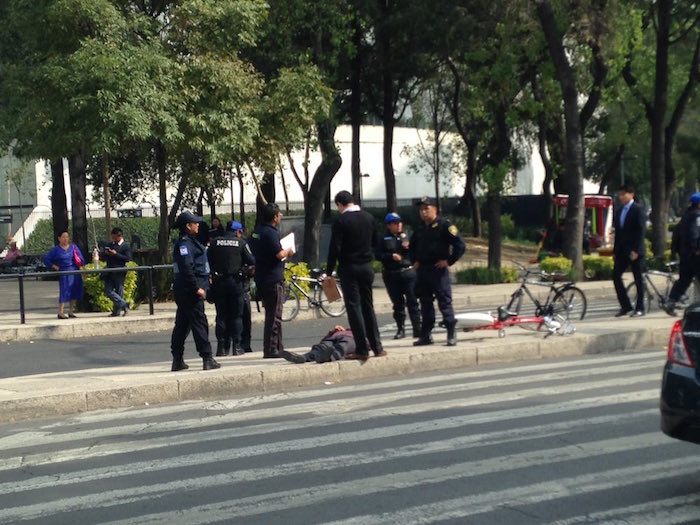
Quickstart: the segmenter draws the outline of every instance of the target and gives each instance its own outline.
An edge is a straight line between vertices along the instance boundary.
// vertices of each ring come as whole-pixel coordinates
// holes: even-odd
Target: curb
[[[250,395],[288,390],[296,388],[398,375],[403,375],[465,367],[475,367],[497,363],[607,353],[624,349],[664,347],[668,340],[669,328],[665,326],[643,329],[631,329],[599,334],[578,334],[566,338],[566,344],[558,337],[509,342],[495,338],[464,341],[456,347],[433,346],[402,352],[405,348],[388,346],[389,355],[380,359],[371,359],[365,363],[354,361],[340,361],[322,364],[293,365],[289,364],[259,367],[225,367],[216,371],[203,372],[194,370],[182,373],[161,372],[163,365],[153,373],[140,373],[149,376],[140,382],[122,387],[95,387],[73,392],[62,392],[0,400],[0,423],[4,423],[37,418],[71,415],[94,410],[122,408],[144,405],[224,398],[234,395]],[[32,381],[32,376],[14,379],[19,383]],[[105,374],[98,369],[94,375],[98,377]],[[59,373],[47,375],[52,378],[61,377]]]

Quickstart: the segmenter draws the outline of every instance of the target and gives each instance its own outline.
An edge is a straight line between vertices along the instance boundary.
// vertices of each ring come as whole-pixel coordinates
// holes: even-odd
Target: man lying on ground
[[[336,325],[320,342],[312,346],[311,350],[305,354],[301,354],[282,350],[280,352],[281,357],[293,363],[302,364],[308,362],[322,363],[346,359],[345,356],[355,352],[355,341],[352,331],[340,325]]]

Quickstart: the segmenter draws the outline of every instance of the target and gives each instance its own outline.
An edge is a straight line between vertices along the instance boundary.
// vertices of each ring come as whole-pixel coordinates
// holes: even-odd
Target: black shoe
[[[208,370],[217,369],[221,367],[221,366],[213,357],[209,356],[210,357],[204,357],[203,360],[203,370]]]
[[[397,330],[397,331],[393,338],[395,340],[401,339],[405,338],[406,334],[405,335],[405,330],[403,326],[400,326]]]
[[[245,346],[244,348],[244,352],[247,353],[252,353],[253,351],[251,347],[249,346]]]
[[[279,354],[281,353],[275,353],[273,354],[266,354],[262,357],[265,358],[269,358],[267,359],[275,358],[279,358],[283,357]]]
[[[221,357],[226,356],[229,354],[230,350],[225,345],[225,344],[220,342],[217,346],[216,357]]]
[[[111,317],[118,317],[120,315],[119,312],[113,312],[108,316]]]
[[[297,364],[302,364],[306,362],[306,360],[304,356],[300,354],[283,350],[279,352],[279,356],[290,362]]]
[[[630,317],[636,318],[637,317],[641,317],[645,315],[645,312],[641,310],[637,310],[630,314]]]
[[[172,364],[171,371],[175,372],[178,371],[189,369],[189,366],[184,362],[184,358],[180,357],[181,358],[174,358]]]
[[[128,314],[129,310],[130,309],[128,305],[127,305],[123,307],[122,312],[122,316],[126,316]]]
[[[447,346],[456,346],[457,342],[456,332],[455,325],[450,325],[452,326],[447,326]]]
[[[676,312],[675,311],[676,305],[675,301],[669,300],[670,301],[660,303],[661,308],[669,315],[674,317],[676,316]]]
[[[620,309],[615,315],[615,317],[622,317],[628,315],[631,311],[632,310],[626,309]]]
[[[239,356],[244,355],[245,352],[244,349],[243,349],[239,347],[234,347],[231,352],[233,356]]]
[[[429,336],[421,336],[418,340],[413,342],[413,346],[425,346],[434,344],[434,342],[432,336],[428,335]]]

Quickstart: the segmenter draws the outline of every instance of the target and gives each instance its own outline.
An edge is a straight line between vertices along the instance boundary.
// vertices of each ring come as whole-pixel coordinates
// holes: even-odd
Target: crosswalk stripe
[[[656,447],[664,444],[665,438],[657,432],[609,439],[503,456],[481,460],[461,462],[441,467],[405,471],[366,477],[359,484],[357,480],[340,482],[330,485],[314,486],[257,496],[236,498],[233,512],[225,501],[222,508],[227,509],[224,515],[219,504],[164,513],[156,521],[151,514],[115,523],[169,522],[204,523],[231,518],[232,514],[239,516],[251,516],[324,502],[348,494],[379,494],[385,490],[393,490],[468,478],[496,472],[503,472],[535,466],[548,465],[579,459]],[[280,476],[277,467],[239,470],[224,474],[211,475],[111,490],[22,506],[0,509],[0,521],[38,519],[56,513],[112,505],[116,502],[121,505],[130,505],[156,497],[161,498],[191,490],[201,490],[226,484],[247,482]],[[693,464],[696,469],[700,466],[700,459],[686,460],[684,465]],[[570,483],[569,478],[557,480],[564,487]],[[601,476],[611,476],[613,471],[606,471]],[[343,467],[332,460],[333,468]],[[671,476],[667,470],[662,477]],[[327,462],[336,458],[324,458]]]
[[[552,361],[527,365],[519,365],[505,370],[501,368],[472,369],[455,373],[445,372],[438,379],[434,376],[425,377],[413,376],[394,379],[389,378],[377,383],[363,384],[363,392],[373,396],[377,392],[403,387],[417,388],[419,385],[453,381],[478,379],[496,376],[504,378],[504,385],[509,376],[520,376],[533,372],[564,369],[590,368],[604,371],[610,363],[629,363],[633,369],[637,363],[656,363],[659,367],[663,366],[665,355],[657,351],[599,355],[580,358],[574,362],[569,360],[560,362]],[[128,408],[84,413],[72,417],[73,425],[79,426],[113,420],[116,414],[127,413],[130,419],[138,418],[140,414],[150,420],[155,416],[173,414],[180,414],[190,406],[199,406],[203,403],[199,401],[188,401],[176,404],[141,408]],[[291,397],[298,400],[311,399],[331,393],[336,395],[357,393],[357,385],[350,385],[334,385],[328,388],[269,394],[230,401],[218,401],[214,404],[225,409],[252,406],[279,401],[286,401]],[[46,430],[53,428],[68,428],[66,422],[45,425]],[[0,447],[3,443],[5,438],[0,438]],[[215,403],[206,402],[208,406]]]
[[[600,425],[620,423],[639,419],[657,413],[655,408],[626,413],[576,419],[483,433],[463,435],[459,437],[366,452],[361,455],[342,455],[316,460],[278,464],[274,467],[278,475],[297,474],[306,471],[327,470],[342,465],[357,465],[434,453],[444,451],[509,443],[570,433],[577,429]],[[323,439],[315,439],[310,444],[308,439],[296,440],[272,447],[259,445],[220,450],[177,457],[172,460],[155,463],[151,461],[142,461],[72,472],[63,472],[58,480],[55,476],[39,476],[23,481],[0,483],[0,495],[107,479],[178,468],[224,462],[255,456],[263,456],[284,451],[293,452],[334,444],[357,443],[387,437],[379,432],[368,435],[363,431],[364,437],[353,434],[347,437],[336,433]],[[448,420],[419,425],[411,429],[395,428],[391,435],[405,435],[423,432],[435,432],[455,428]]]
[[[553,522],[548,525],[628,525],[632,523],[636,525],[656,525],[660,524],[671,525],[678,523],[685,523],[691,520],[699,521],[700,517],[700,495],[694,494],[687,495],[650,501],[644,503],[597,512],[590,513],[584,516],[578,516]]]
[[[199,417],[163,422],[153,429],[149,423],[145,425],[141,423],[107,427],[103,425],[96,429],[57,434],[42,432],[20,433],[0,439],[0,450],[9,450],[16,447],[26,448],[34,444],[61,444],[115,435],[131,435],[137,432],[141,435],[157,432],[193,429],[200,429],[224,423],[243,421],[249,424],[256,419],[303,413],[321,415],[329,412],[338,413],[356,410],[358,405],[370,410],[379,405],[407,398],[412,399],[462,391],[466,392],[493,387],[504,386],[508,388],[529,383],[566,380],[571,379],[586,379],[585,386],[594,388],[599,384],[606,386],[610,385],[589,380],[594,374],[588,370],[546,372],[541,374],[514,376],[505,381],[501,379],[485,379],[481,378],[459,385],[454,385],[413,387],[408,390],[391,391],[381,394],[364,393],[363,399],[339,399],[333,402],[332,407],[324,402],[318,404],[306,403],[293,407],[258,409],[253,413],[249,411],[233,412],[210,418],[205,422]],[[609,366],[599,372],[601,376],[605,376],[628,371],[630,366],[624,365]],[[635,365],[635,373],[645,370],[657,369],[657,363],[647,363]],[[222,410],[239,408],[235,401],[225,402],[217,404]],[[425,409],[434,409],[433,403],[427,403]],[[410,405],[414,411],[419,409],[415,403]],[[336,393],[325,391],[325,395]]]
[[[20,465],[37,465],[119,454],[125,450],[136,451],[150,450],[169,447],[176,443],[181,444],[204,442],[207,437],[209,441],[234,437],[237,433],[230,431],[214,431],[210,433],[204,431],[189,435],[130,441],[117,443],[95,444],[52,452],[31,454],[24,451],[21,455],[0,460],[0,471],[16,468]],[[401,410],[405,413],[460,407],[479,406],[534,397],[553,396],[565,393],[588,391],[601,388],[631,386],[657,379],[659,374],[649,374],[601,381],[530,388],[501,393],[455,399],[448,403],[443,400],[401,406]],[[385,415],[394,415],[398,413],[397,406],[387,409],[373,408],[379,401],[364,397],[357,400],[333,401],[314,411],[318,414],[338,415],[348,409],[374,411],[374,416]],[[278,415],[288,415],[294,411],[281,407]],[[654,391],[654,396],[658,396],[658,391]]]

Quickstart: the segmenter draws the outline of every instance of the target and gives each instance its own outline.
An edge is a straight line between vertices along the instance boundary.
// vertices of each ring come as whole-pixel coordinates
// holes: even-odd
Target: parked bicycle
[[[645,313],[650,311],[652,301],[656,301],[662,310],[669,299],[670,292],[678,277],[677,273],[679,261],[673,261],[664,265],[667,271],[653,270],[646,269],[643,273],[645,298],[644,303]],[[700,301],[700,292],[698,289],[700,283],[694,282],[676,304],[676,308],[680,311],[684,311],[685,307],[695,302]],[[630,299],[632,305],[636,305],[637,292],[635,283],[631,282],[626,288],[627,294]],[[656,280],[659,285],[655,284],[653,277],[661,278]]]
[[[330,303],[324,293],[322,287],[322,281],[320,277],[323,273],[321,269],[312,269],[309,278],[291,274],[289,275],[289,279],[285,284],[285,295],[282,314],[282,321],[291,321],[299,314],[301,303],[301,296],[306,297],[309,308],[319,309],[331,317],[339,317],[345,314],[346,310],[342,297]],[[305,290],[308,286],[309,291]]]
[[[560,281],[564,277],[558,273],[550,274],[542,271],[538,268],[528,268],[516,263],[520,271],[520,285],[512,295],[505,309],[512,315],[542,317],[550,316],[561,321],[575,321],[584,319],[587,309],[587,300],[583,291],[570,281]],[[544,300],[540,301],[527,285],[550,287]],[[534,330],[541,328],[542,323],[528,323],[518,325],[524,328]]]

